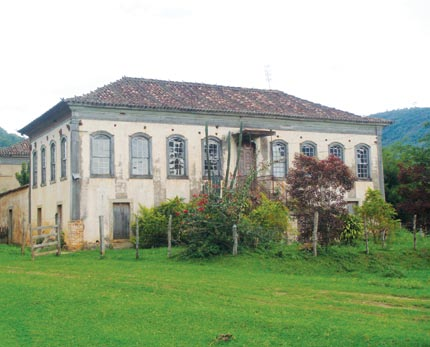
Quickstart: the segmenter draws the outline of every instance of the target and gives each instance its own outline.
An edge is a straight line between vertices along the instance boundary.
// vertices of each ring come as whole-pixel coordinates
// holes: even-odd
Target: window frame
[[[344,159],[345,153],[345,149],[344,145],[338,142],[332,142],[334,143],[330,143],[328,147],[328,152],[329,156],[332,155],[337,157],[342,160],[343,163],[346,160]],[[341,156],[337,156],[336,154],[331,153],[332,148],[334,148],[335,147],[339,147],[341,151]]]
[[[271,170],[272,178],[276,180],[280,180],[285,179],[288,173],[288,161],[289,159],[288,144],[286,141],[282,140],[275,140],[271,142]],[[282,162],[275,162],[274,159],[274,148],[276,145],[280,145],[284,146],[285,150],[284,160],[283,164],[284,164],[282,169],[283,171],[283,175],[275,175],[275,164],[282,164]]]
[[[32,186],[33,188],[37,188],[38,184],[38,159],[37,150],[33,150],[32,155]]]
[[[46,184],[46,147],[44,146],[42,146],[40,150],[41,154],[41,181],[40,185],[43,186],[47,185]]]
[[[67,151],[67,138],[66,136],[62,136],[60,142],[60,162],[61,160],[60,167],[60,179],[63,180],[67,179],[67,158],[68,160]]]
[[[129,136],[129,178],[152,178],[152,137],[144,133],[139,132]],[[148,158],[142,157],[133,157],[133,140],[141,138],[145,139],[147,143]],[[147,166],[148,170],[147,174],[133,174],[133,159],[140,158],[147,161]]]
[[[311,141],[305,141],[300,144],[300,153],[307,156],[312,157],[318,158],[317,151],[317,144]],[[314,153],[313,155],[309,155],[303,152],[305,147],[309,147],[313,149]]]
[[[90,177],[97,178],[110,178],[114,177],[114,135],[111,134],[105,131],[98,131],[90,134]],[[96,157],[99,158],[109,158],[109,173],[94,173],[95,167],[94,158],[97,158],[94,156],[95,144],[96,139],[103,137],[109,140],[109,157]]]
[[[362,143],[355,146],[355,153],[356,169],[356,173],[358,180],[362,180],[363,181],[367,180],[371,180],[371,165],[370,146]],[[367,150],[366,151],[366,155],[367,163],[360,163],[360,159],[361,160],[359,157],[359,151],[363,149]],[[363,171],[363,168],[359,166],[363,166],[366,165],[366,173],[364,176],[359,173]]]
[[[166,143],[166,158],[167,178],[170,179],[188,179],[188,145],[187,140],[184,136],[177,134],[175,134],[168,137],[167,136]],[[170,170],[170,153],[171,155],[170,146],[170,141],[171,141],[176,138],[179,139],[183,144],[183,174],[172,174]]]
[[[209,146],[211,142],[217,145],[217,157],[218,155],[217,161],[216,159],[218,170],[217,168],[218,174],[213,175],[215,171],[211,170],[211,178],[215,177],[222,178],[223,176],[223,168],[222,163],[223,165],[222,150],[222,140],[215,136],[208,136]],[[204,179],[208,179],[208,170],[205,169],[206,165],[207,156],[206,151],[206,138],[203,138],[201,141],[202,164],[202,178]],[[210,160],[211,162],[211,158],[209,158]]]
[[[56,181],[56,160],[57,162],[56,154],[57,152],[56,145],[55,141],[51,141],[49,148],[50,148],[50,183],[55,183]]]

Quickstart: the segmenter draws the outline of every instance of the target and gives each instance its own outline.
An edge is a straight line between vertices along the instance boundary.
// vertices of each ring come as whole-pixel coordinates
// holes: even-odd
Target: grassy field
[[[97,251],[88,251],[52,256],[39,257],[32,263],[29,253],[21,257],[19,248],[0,244],[0,346],[289,346],[430,346],[430,239],[420,239],[417,251],[412,250],[410,236],[402,234],[385,251],[372,244],[372,255],[366,256],[362,248],[335,247],[322,251],[317,259],[293,245],[270,253],[242,254],[234,258],[229,256],[204,261],[167,259],[165,249],[143,250],[139,260],[134,259],[134,250],[107,250],[105,258],[101,260]]]

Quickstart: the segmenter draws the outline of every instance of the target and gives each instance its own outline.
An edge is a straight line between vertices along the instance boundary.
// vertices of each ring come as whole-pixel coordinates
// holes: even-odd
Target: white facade
[[[324,121],[267,119],[256,117],[221,116],[208,114],[140,111],[122,109],[75,106],[60,124],[40,130],[37,135],[31,137],[32,152],[37,160],[36,181],[32,177],[31,188],[31,225],[55,223],[55,214],[59,214],[67,240],[67,222],[74,220],[73,216],[78,215],[84,226],[82,246],[94,244],[99,238],[99,216],[104,216],[104,228],[109,239],[114,240],[115,207],[127,207],[130,218],[137,212],[140,204],[150,207],[177,196],[189,199],[192,195],[200,192],[204,181],[202,144],[205,138],[205,124],[208,123],[209,136],[219,139],[222,147],[222,173],[226,169],[228,133],[238,134],[241,122],[254,144],[258,175],[272,180],[271,145],[274,140],[282,140],[288,146],[288,167],[292,167],[295,153],[300,153],[302,144],[309,141],[316,145],[316,157],[323,159],[328,157],[330,143],[341,144],[345,164],[351,168],[353,172],[357,171],[357,145],[368,145],[370,178],[358,180],[347,198],[352,202],[361,203],[368,188],[380,189],[382,180],[381,149],[381,127],[370,124],[352,124],[345,122]],[[109,137],[112,145],[111,151],[112,173],[106,177],[98,177],[90,172],[93,158],[91,139],[94,134],[103,134]],[[150,174],[145,177],[133,177],[130,170],[130,141],[134,134],[144,135],[150,142]],[[186,176],[177,178],[168,177],[168,139],[172,134],[185,138]],[[61,154],[61,142],[66,139],[66,175],[61,178],[61,164],[64,159]],[[233,135],[231,164],[234,167],[237,145]],[[55,144],[55,165],[51,166],[50,147]],[[273,179],[272,187],[283,186],[285,180]],[[45,149],[45,169],[41,167],[42,147]],[[55,167],[56,172],[52,177],[50,169]],[[42,174],[46,177],[42,184]],[[73,128],[76,134],[74,142]]]

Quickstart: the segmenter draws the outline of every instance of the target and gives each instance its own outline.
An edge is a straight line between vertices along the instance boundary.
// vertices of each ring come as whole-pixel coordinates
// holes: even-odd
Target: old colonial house
[[[363,117],[303,100],[280,91],[240,88],[194,83],[176,82],[125,77],[85,95],[63,100],[19,131],[28,136],[31,144],[30,219],[32,225],[52,224],[57,214],[69,247],[79,247],[96,243],[99,237],[99,216],[104,216],[104,227],[112,241],[128,239],[130,234],[130,220],[140,205],[153,206],[177,195],[188,200],[192,194],[199,193],[210,169],[214,176],[225,175],[228,132],[231,132],[232,162],[235,162],[238,129],[243,125],[243,154],[240,159],[240,174],[245,175],[253,168],[257,168],[259,178],[269,190],[283,190],[286,176],[296,153],[325,158],[332,154],[339,157],[357,174],[358,180],[346,199],[353,205],[361,202],[368,187],[383,190],[381,134],[387,121]],[[208,147],[205,142],[205,123],[209,128]],[[209,148],[209,163],[205,154],[205,148]]]

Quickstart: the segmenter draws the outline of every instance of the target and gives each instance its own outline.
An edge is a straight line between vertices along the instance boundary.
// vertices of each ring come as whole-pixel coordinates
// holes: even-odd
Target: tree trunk
[[[313,254],[316,258],[317,254],[317,241],[318,223],[319,215],[318,211],[315,211],[314,213],[314,217],[313,234],[313,238],[312,236],[313,242]]]

